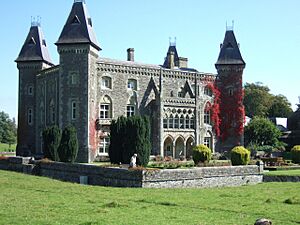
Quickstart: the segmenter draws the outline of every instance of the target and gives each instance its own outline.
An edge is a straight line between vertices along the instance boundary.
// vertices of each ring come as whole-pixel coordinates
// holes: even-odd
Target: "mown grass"
[[[201,225],[254,224],[255,219],[264,217],[271,219],[274,224],[283,224],[287,225],[300,223],[300,204],[299,197],[300,183],[267,183],[251,186],[228,188],[194,189],[149,189],[127,188],[116,188],[92,186],[85,186],[53,180],[48,178],[32,176],[5,171],[0,171],[0,187],[1,191],[0,200],[0,224],[36,224],[40,225],[45,224],[89,224],[146,225],[153,224],[161,225],[184,224]]]
[[[294,169],[296,170],[289,169],[291,170],[284,170],[270,171],[263,174],[267,175],[282,176],[300,176],[300,169]],[[300,192],[300,190],[298,191]],[[300,193],[298,194],[300,195]]]
[[[16,144],[12,144],[10,147],[9,144],[1,143],[0,144],[0,153],[3,152],[15,152],[16,148]]]

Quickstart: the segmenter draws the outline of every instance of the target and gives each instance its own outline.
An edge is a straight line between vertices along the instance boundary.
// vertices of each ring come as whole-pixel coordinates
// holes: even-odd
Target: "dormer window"
[[[80,24],[80,21],[77,15],[75,15],[71,22],[71,24]]]
[[[92,28],[92,19],[90,18],[88,18],[88,23]]]
[[[134,79],[130,79],[129,78],[128,83],[127,85],[128,89],[134,90],[137,90],[137,81]]]

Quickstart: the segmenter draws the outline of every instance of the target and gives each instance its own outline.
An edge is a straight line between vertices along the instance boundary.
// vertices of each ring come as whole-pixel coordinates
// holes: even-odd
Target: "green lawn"
[[[0,143],[0,152],[15,152],[16,148],[16,144],[12,144],[10,147],[9,145],[4,143]]]
[[[300,218],[300,183],[265,183],[253,186],[247,186],[232,188],[188,189],[150,189],[128,188],[113,188],[93,186],[85,186],[53,180],[48,178],[32,176],[10,172],[0,170],[0,188],[1,192],[0,199],[0,224],[29,224],[34,225],[53,224],[90,224],[143,225],[161,225],[184,224],[198,225],[202,224],[215,225],[235,224],[240,225],[253,225],[255,220],[262,217],[269,218],[276,224],[300,224]]]
[[[272,171],[264,173],[266,175],[275,175],[279,176],[277,175],[288,176],[300,176],[300,169],[294,169],[296,170],[289,169],[291,170],[284,170]],[[300,193],[300,190],[299,191]]]

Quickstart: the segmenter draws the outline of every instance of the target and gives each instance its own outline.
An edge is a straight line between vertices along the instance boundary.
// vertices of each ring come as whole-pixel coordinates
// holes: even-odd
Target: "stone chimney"
[[[127,61],[131,61],[134,62],[134,48],[128,48],[127,51]]]
[[[188,68],[188,58],[183,57],[179,57],[179,68]]]

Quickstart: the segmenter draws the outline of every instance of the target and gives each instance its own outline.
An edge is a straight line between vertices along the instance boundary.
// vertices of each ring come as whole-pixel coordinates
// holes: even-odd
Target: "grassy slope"
[[[265,175],[276,175],[291,176],[300,176],[300,170],[298,169],[294,170],[282,170],[274,171],[266,172]]]
[[[15,151],[16,147],[16,144],[12,144],[9,148],[9,145],[4,143],[0,143],[0,152],[4,152]]]
[[[266,183],[253,186],[246,186],[234,188],[190,189],[146,189],[124,188],[111,188],[92,186],[84,186],[52,180],[47,178],[31,176],[0,170],[0,183],[1,191],[0,200],[1,204],[0,211],[0,224],[75,224],[115,224],[119,225],[126,224],[155,224],[159,225],[170,224],[210,224],[222,225],[231,224],[254,224],[255,219],[263,217],[272,219],[273,224],[283,224],[287,225],[300,223],[300,198],[299,194],[300,183]],[[297,204],[287,204],[283,202],[287,199],[292,199]]]

